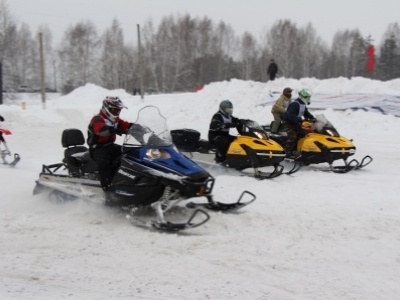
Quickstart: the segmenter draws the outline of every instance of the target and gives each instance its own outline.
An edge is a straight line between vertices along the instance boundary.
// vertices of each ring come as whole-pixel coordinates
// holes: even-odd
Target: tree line
[[[222,21],[217,23],[207,17],[199,18],[186,14],[165,16],[157,26],[150,20],[141,26],[143,81],[146,92],[165,93],[188,91],[193,91],[195,86],[201,86],[211,82],[227,80],[233,78],[266,82],[268,63],[272,57],[279,65],[278,76],[297,79],[307,77],[322,79],[328,78],[361,76],[385,81],[400,77],[400,27],[398,23],[389,23],[381,44],[375,46],[375,68],[373,72],[367,72],[368,48],[373,42],[371,37],[363,37],[358,29],[341,30],[336,33],[330,46],[319,37],[316,30],[311,23],[301,27],[292,21],[287,19],[279,20],[258,39],[248,31],[238,37],[231,26]],[[93,83],[108,89],[124,89],[129,92],[136,92],[140,86],[139,57],[138,43],[126,43],[119,21],[115,18],[105,32],[99,33],[92,21],[79,22],[67,28],[59,45],[53,47],[51,28],[46,25],[41,26],[34,35],[27,24],[16,22],[4,0],[0,2],[0,60],[3,70],[3,88],[14,90],[21,85],[38,86],[40,81],[39,51],[38,32],[42,33],[44,41],[45,73],[47,87],[66,93],[87,83]]]

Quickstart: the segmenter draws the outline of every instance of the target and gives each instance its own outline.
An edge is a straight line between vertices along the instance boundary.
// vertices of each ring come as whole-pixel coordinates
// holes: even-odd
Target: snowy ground
[[[398,281],[400,276],[400,187],[398,183],[400,172],[400,141],[398,137],[399,117],[358,110],[335,111],[331,104],[313,113],[323,113],[337,128],[342,135],[354,139],[358,158],[368,154],[375,160],[363,170],[346,174],[334,174],[317,171],[327,166],[320,165],[307,167],[292,176],[281,176],[273,180],[261,181],[246,177],[218,176],[214,190],[215,198],[222,201],[236,199],[245,188],[257,195],[257,200],[240,213],[232,215],[212,213],[210,221],[203,226],[180,234],[155,233],[131,226],[123,217],[103,207],[82,200],[62,205],[51,204],[42,196],[31,196],[34,185],[43,164],[57,163],[62,159],[61,133],[64,128],[79,128],[85,132],[90,117],[98,111],[102,99],[107,95],[118,95],[128,107],[121,116],[134,121],[139,107],[149,104],[156,105],[167,118],[170,129],[189,128],[199,130],[205,138],[210,119],[222,99],[230,99],[235,105],[234,115],[267,124],[271,121],[270,105],[260,106],[260,102],[266,102],[270,90],[281,90],[287,85],[298,89],[303,86],[328,95],[337,95],[337,86],[343,86],[343,79],[324,81],[303,80],[299,81],[281,79],[271,84],[236,81],[211,84],[198,93],[146,96],[144,101],[120,91],[108,91],[92,85],[81,88],[66,96],[48,100],[44,111],[38,99],[15,99],[0,107],[0,112],[7,120],[0,125],[11,130],[14,134],[6,137],[11,150],[19,153],[23,159],[14,169],[0,165],[1,198],[0,205],[0,299],[214,299],[323,300],[342,299],[378,300],[397,299],[400,292]],[[357,80],[346,82],[346,90],[339,92],[345,97],[353,93],[400,95],[400,81],[392,82],[389,90],[386,83],[374,82],[375,90],[371,91],[371,82]],[[26,110],[21,110],[20,101],[26,101]]]

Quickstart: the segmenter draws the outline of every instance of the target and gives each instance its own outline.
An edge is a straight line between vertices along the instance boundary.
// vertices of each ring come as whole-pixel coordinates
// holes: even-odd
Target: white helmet
[[[300,90],[298,94],[299,94],[299,98],[305,103],[309,105],[311,102],[311,98],[312,94],[310,90],[306,89],[301,89],[303,90]]]
[[[111,97],[107,96],[103,101],[103,105],[101,110],[110,121],[114,123],[118,121],[120,112],[123,108],[127,108],[126,107],[121,100],[117,97]]]

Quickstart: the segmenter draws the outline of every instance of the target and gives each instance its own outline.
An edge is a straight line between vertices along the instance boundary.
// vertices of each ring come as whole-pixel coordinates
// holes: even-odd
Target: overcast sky
[[[60,40],[68,26],[73,25],[80,21],[91,20],[96,26],[99,33],[110,26],[113,19],[117,18],[123,28],[126,41],[136,39],[136,24],[143,25],[150,17],[157,26],[163,16],[188,13],[193,17],[202,17],[207,16],[216,22],[223,21],[232,26],[236,33],[240,35],[246,31],[250,32],[257,38],[267,29],[269,29],[278,19],[289,19],[300,27],[311,22],[321,38],[330,44],[335,33],[339,30],[358,28],[363,36],[371,35],[374,40],[375,46],[379,44],[384,33],[390,23],[400,22],[400,0],[338,0],[332,1],[320,0],[200,0],[6,0],[13,16],[19,21],[29,24],[34,33],[40,24],[48,24],[52,31],[56,42]]]

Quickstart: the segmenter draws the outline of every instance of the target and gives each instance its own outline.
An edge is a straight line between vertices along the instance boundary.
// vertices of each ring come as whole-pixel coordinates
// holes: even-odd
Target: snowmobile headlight
[[[166,151],[162,149],[148,149],[146,152],[146,158],[151,160],[160,159],[167,159],[171,157],[169,153]]]
[[[333,132],[331,131],[333,130],[327,129],[326,132],[331,136],[335,136]]]
[[[257,138],[262,139],[267,139],[267,137],[264,133],[256,131],[254,132],[257,137]]]

